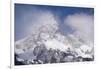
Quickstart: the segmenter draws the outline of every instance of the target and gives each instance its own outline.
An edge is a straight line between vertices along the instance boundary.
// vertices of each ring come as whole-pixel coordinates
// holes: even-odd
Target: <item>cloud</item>
[[[70,15],[66,17],[64,23],[68,26],[69,26],[74,30],[75,30],[73,33],[74,35],[79,37],[84,40],[91,41],[93,41],[93,36],[94,30],[93,32],[94,28],[94,20],[92,15],[85,14],[83,13],[79,13],[81,14],[76,14]]]
[[[22,30],[18,30],[22,33],[19,33],[21,37],[22,35],[22,39],[23,38],[31,34],[37,33],[41,30],[44,31],[42,30],[46,31],[50,31],[53,32],[57,30],[58,28],[58,24],[56,18],[53,13],[49,12],[51,11],[36,10],[31,12],[27,12],[27,14],[24,14],[23,18],[22,16],[22,23],[21,21],[22,25],[20,25],[20,29]]]
[[[57,30],[58,29],[58,25],[57,20],[56,20],[54,15],[50,12],[46,11],[47,12],[41,12],[36,14],[38,15],[35,15],[35,18],[36,20],[31,21],[32,24],[30,28],[28,28],[34,32],[32,33],[36,32],[35,33],[39,31],[45,31],[43,32],[47,31],[52,32]]]

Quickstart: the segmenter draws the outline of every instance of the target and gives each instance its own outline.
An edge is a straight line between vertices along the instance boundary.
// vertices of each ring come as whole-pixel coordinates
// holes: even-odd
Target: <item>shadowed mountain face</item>
[[[37,48],[36,46],[31,54],[32,57],[33,55],[33,58],[30,58],[30,55],[29,58],[25,58],[25,56],[28,56],[24,54],[28,54],[28,53],[17,55],[15,53],[15,65],[24,65],[35,64],[39,64],[54,63],[59,63],[72,62],[76,62],[89,61],[93,61],[94,60],[93,57],[89,58],[91,57],[87,57],[85,58],[81,56],[77,56],[77,53],[75,52],[71,52],[73,51],[68,50],[64,52],[65,51],[56,50],[52,49],[52,48],[48,50],[45,46],[37,46]]]

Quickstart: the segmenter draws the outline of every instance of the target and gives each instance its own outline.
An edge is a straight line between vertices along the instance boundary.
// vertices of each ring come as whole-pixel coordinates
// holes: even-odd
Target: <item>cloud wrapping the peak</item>
[[[49,11],[44,11],[40,10],[40,11],[35,12],[37,11],[34,12],[34,11],[30,13],[24,15],[22,19],[23,23],[22,21],[23,25],[19,26],[23,29],[19,31],[22,32],[25,34],[18,33],[21,37],[22,35],[22,39],[23,38],[31,34],[38,33],[41,29],[43,31],[47,31],[56,32],[54,31],[58,30],[58,24],[56,19],[53,13]]]
[[[52,32],[58,30],[58,25],[57,20],[56,20],[54,15],[50,12],[40,12],[42,13],[38,13],[35,18],[37,19],[31,23],[33,23],[32,26],[31,30],[33,30],[34,33],[36,30],[36,32],[41,30],[44,31],[51,31]],[[33,28],[34,29],[32,29],[32,28]]]

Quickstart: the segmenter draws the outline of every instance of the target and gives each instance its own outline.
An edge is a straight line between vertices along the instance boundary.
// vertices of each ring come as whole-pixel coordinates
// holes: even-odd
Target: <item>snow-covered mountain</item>
[[[59,30],[59,26],[56,22],[54,23],[46,23],[42,25],[36,26],[37,28],[35,32],[34,30],[32,34],[28,36],[23,39],[19,40],[15,42],[15,54],[19,55],[15,58],[17,58],[17,61],[23,62],[23,64],[32,64],[47,63],[51,63],[55,62],[53,63],[60,62],[69,62],[80,61],[84,60],[81,58],[89,58],[93,60],[93,46],[92,42],[82,40],[82,39],[78,37],[73,34],[63,35]]]

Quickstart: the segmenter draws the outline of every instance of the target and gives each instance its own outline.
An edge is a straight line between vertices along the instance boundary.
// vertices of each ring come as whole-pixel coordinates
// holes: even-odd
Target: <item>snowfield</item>
[[[51,49],[56,49],[57,51],[57,49],[62,51],[66,51],[69,47],[70,48],[72,47],[69,45],[67,45],[61,42],[56,40],[57,39],[51,39],[53,40],[47,40],[45,43],[45,47],[46,45],[47,49],[53,48]]]

